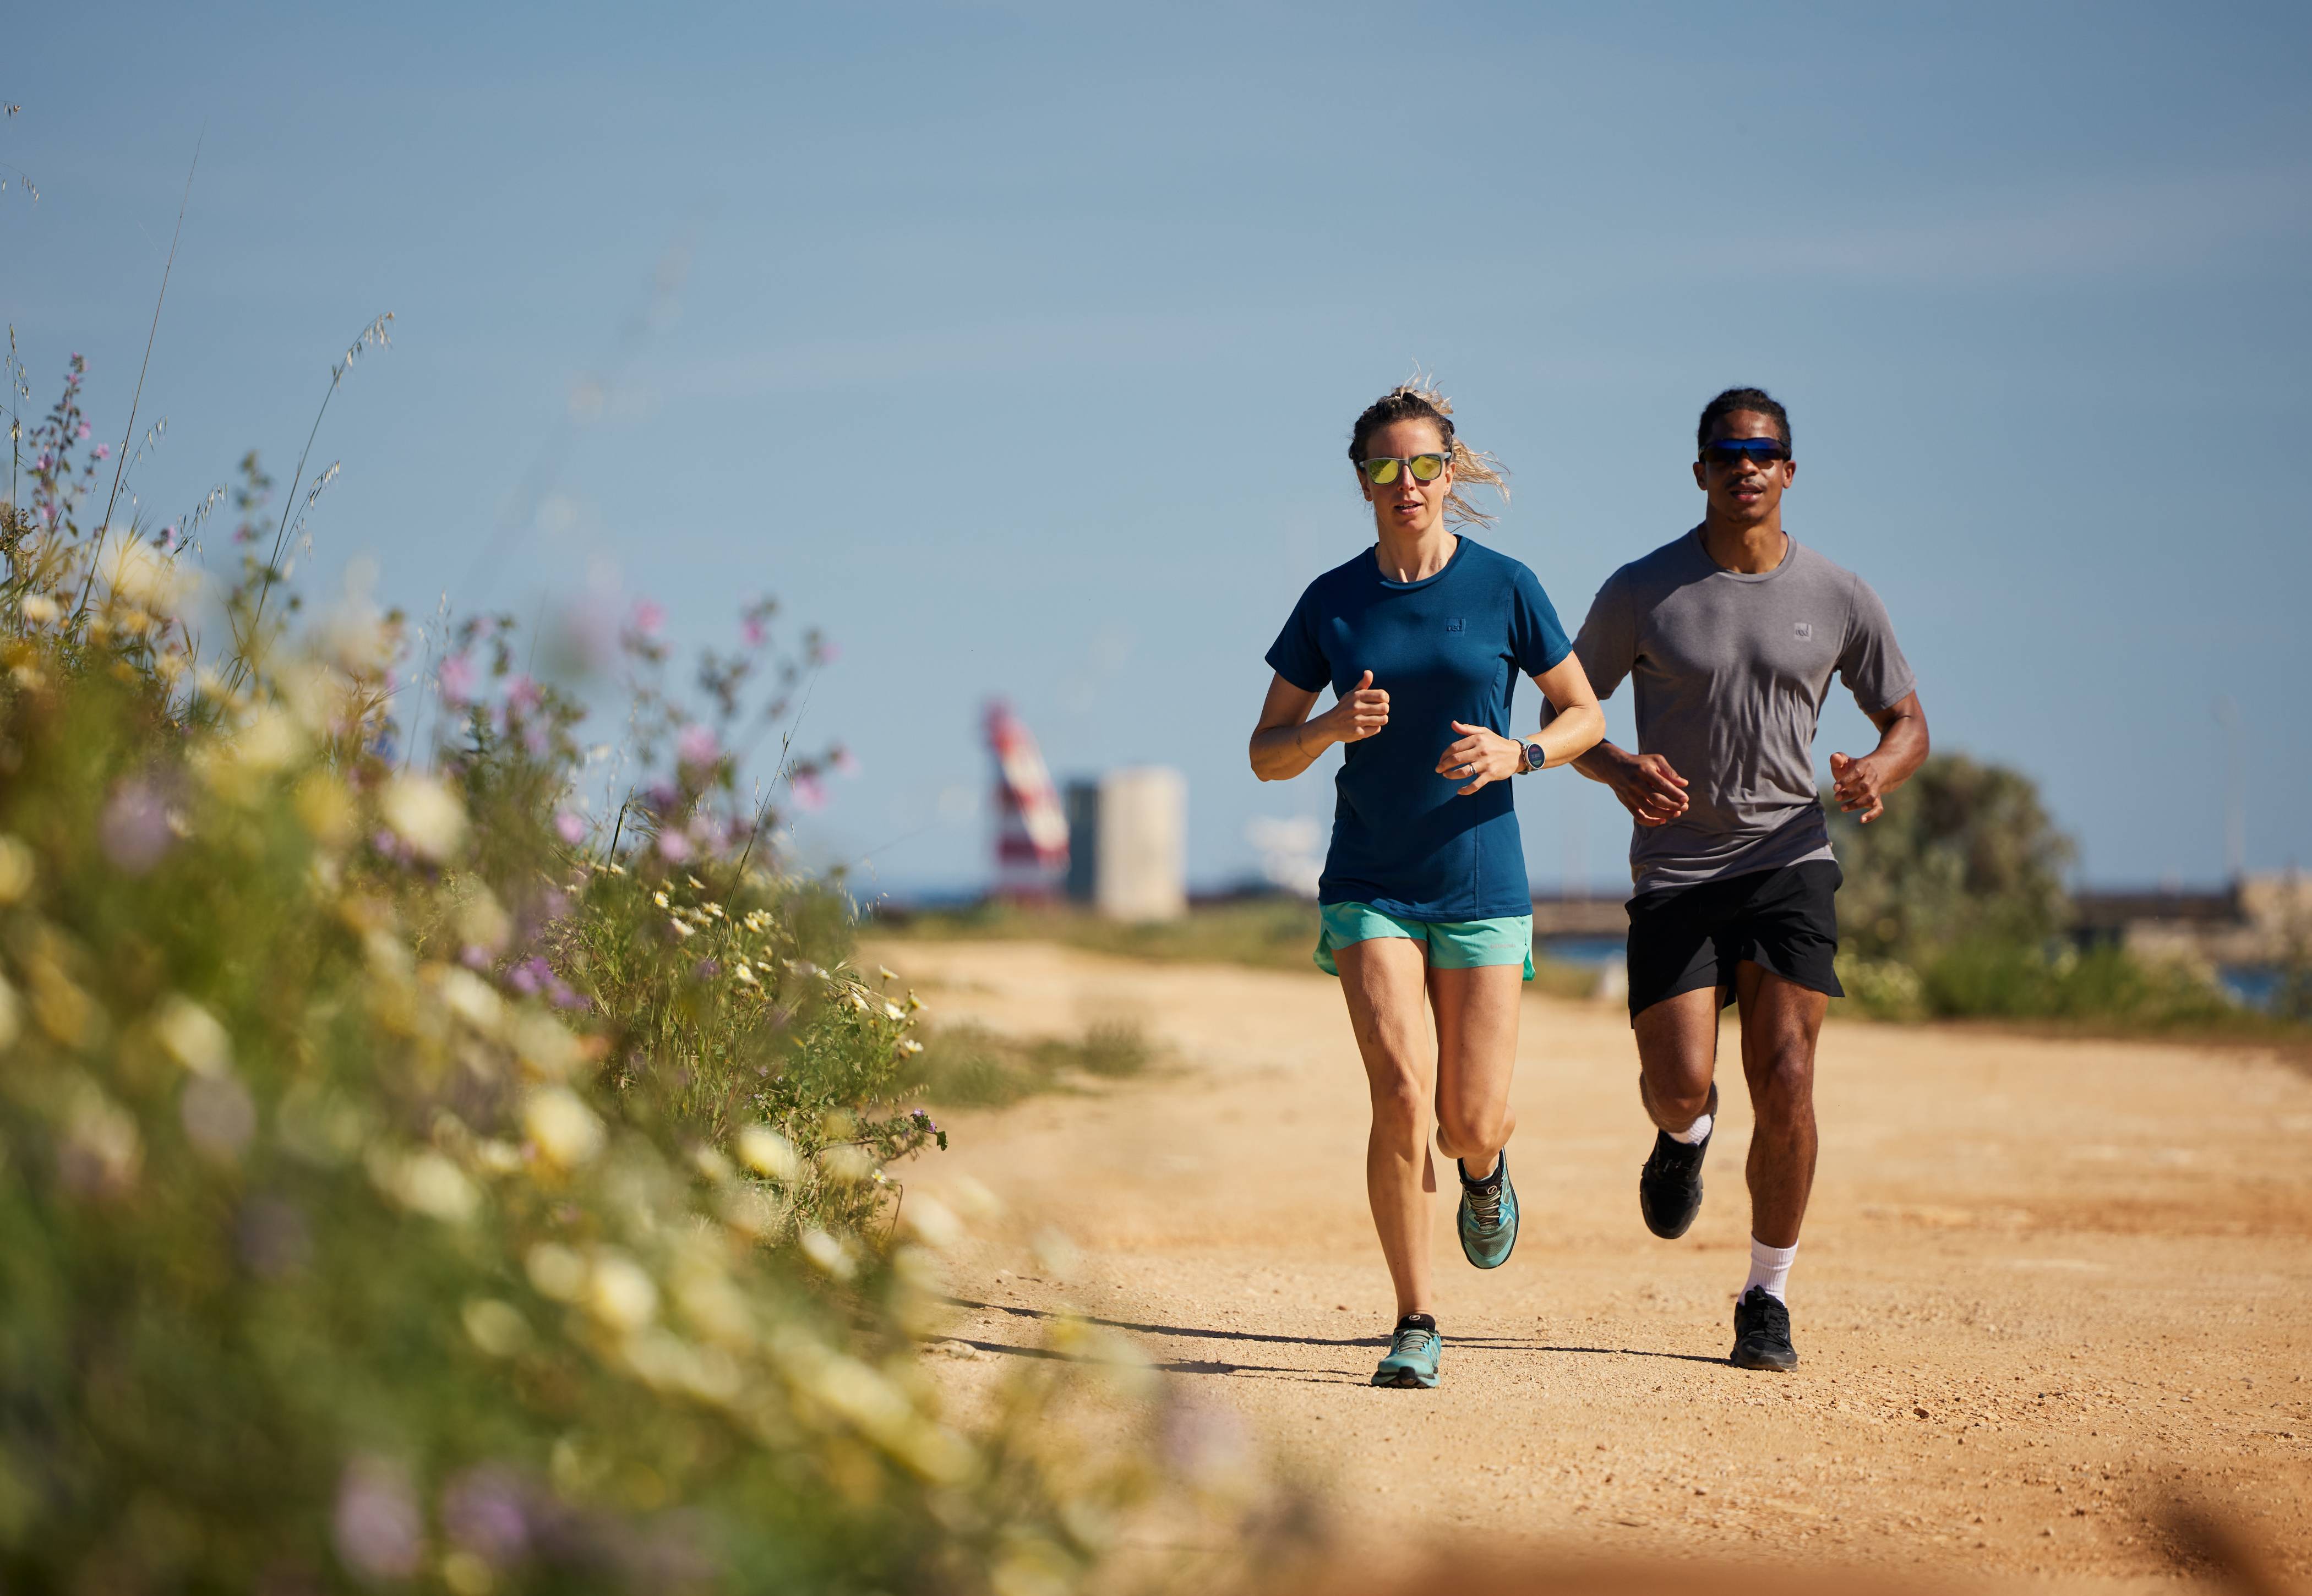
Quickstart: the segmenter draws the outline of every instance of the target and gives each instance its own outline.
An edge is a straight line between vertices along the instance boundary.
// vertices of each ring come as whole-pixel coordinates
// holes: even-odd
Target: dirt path
[[[1341,1523],[1393,1539],[1406,1521],[1602,1552],[1892,1563],[1932,1574],[2054,1573],[2103,1586],[2156,1580],[2170,1569],[2157,1515],[2179,1495],[2222,1503],[2290,1570],[2312,1571],[2312,1078],[2278,1061],[2180,1047],[2065,1042],[1833,1023],[1819,1063],[1821,1171],[1791,1294],[1801,1370],[1782,1378],[1729,1366],[1731,1296],[1746,1269],[1747,1105],[1734,1073],[1710,1162],[1703,1216],[1678,1243],[1651,1238],[1635,1213],[1635,1173],[1651,1140],[1636,1103],[1627,1025],[1614,1007],[1528,999],[1516,1099],[1521,1123],[1512,1151],[1526,1216],[1517,1255],[1491,1275],[1461,1265],[1445,1198],[1436,1203],[1445,1381],[1436,1392],[1376,1391],[1365,1384],[1390,1321],[1390,1295],[1362,1191],[1364,1088],[1336,986],[1322,976],[1125,963],[1038,945],[898,943],[868,949],[913,981],[941,1024],[968,1019],[1021,1034],[1073,1034],[1102,1016],[1138,1020],[1169,1056],[1147,1078],[955,1118],[956,1149],[911,1177],[931,1190],[966,1173],[996,1192],[1026,1226],[1056,1225],[1082,1250],[1064,1282],[992,1243],[963,1260],[953,1335],[989,1365],[1039,1340],[1038,1314],[1063,1298],[1128,1328],[1147,1355],[1318,1479]]]

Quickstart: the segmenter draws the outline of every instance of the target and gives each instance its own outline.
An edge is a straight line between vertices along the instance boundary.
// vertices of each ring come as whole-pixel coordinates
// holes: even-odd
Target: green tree
[[[1860,825],[1826,797],[1845,883],[1841,897],[1842,938],[1849,951],[1866,959],[1899,961],[1921,969],[1962,940],[2038,948],[2069,924],[2071,910],[2062,876],[2076,852],[2071,840],[2054,825],[2031,778],[2011,769],[1955,754],[1931,757],[1869,826]]]

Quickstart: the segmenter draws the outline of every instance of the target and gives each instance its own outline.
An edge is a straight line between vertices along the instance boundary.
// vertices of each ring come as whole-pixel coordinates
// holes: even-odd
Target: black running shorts
[[[1716,987],[1721,1007],[1734,1001],[1736,967],[1748,959],[1798,985],[1833,996],[1844,995],[1834,970],[1837,937],[1835,894],[1843,877],[1835,861],[1817,859],[1772,870],[1636,894],[1626,905],[1630,926],[1627,947],[1628,998],[1633,1021],[1642,1010],[1682,992]]]

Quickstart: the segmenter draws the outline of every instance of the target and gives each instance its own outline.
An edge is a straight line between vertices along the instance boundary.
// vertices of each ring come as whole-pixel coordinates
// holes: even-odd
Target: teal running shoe
[[[1519,1208],[1515,1190],[1508,1173],[1505,1150],[1497,1155],[1495,1172],[1482,1181],[1471,1182],[1459,1160],[1456,1160],[1463,1188],[1458,1213],[1458,1229],[1465,1255],[1475,1267],[1489,1270],[1506,1261],[1514,1247],[1518,1232]]]
[[[1433,1316],[1424,1313],[1405,1315],[1394,1331],[1390,1351],[1379,1364],[1371,1382],[1374,1386],[1406,1389],[1432,1389],[1438,1384],[1441,1342]]]

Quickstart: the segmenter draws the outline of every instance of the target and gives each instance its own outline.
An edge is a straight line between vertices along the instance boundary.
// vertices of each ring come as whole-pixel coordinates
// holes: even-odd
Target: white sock
[[[1673,1141],[1685,1145],[1697,1145],[1711,1134],[1714,1117],[1707,1112],[1697,1118],[1688,1129],[1682,1132],[1667,1132]]]
[[[1739,1295],[1746,1296],[1752,1287],[1761,1287],[1778,1301],[1785,1301],[1785,1283],[1797,1251],[1796,1243],[1783,1249],[1768,1246],[1753,1237],[1750,1245],[1751,1260],[1749,1273]]]

